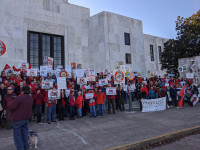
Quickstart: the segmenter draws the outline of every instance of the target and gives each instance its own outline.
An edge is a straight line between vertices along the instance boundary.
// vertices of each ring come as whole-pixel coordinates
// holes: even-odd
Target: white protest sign
[[[116,95],[116,87],[107,87],[106,90],[106,95]]]
[[[125,71],[122,69],[118,69],[120,70],[115,70],[114,75],[114,83],[117,84],[123,84],[121,83],[125,84]]]
[[[162,98],[156,99],[145,99],[141,100],[142,104],[142,112],[148,112],[161,111],[166,110],[166,97]]]
[[[90,69],[88,73],[88,75],[94,75],[95,77],[95,70],[94,69]]]
[[[129,87],[130,92],[134,92],[136,88],[135,84],[131,84]]]
[[[29,66],[30,65],[26,62],[28,61],[20,61],[20,68],[22,71],[26,70],[24,71],[28,70]]]
[[[27,72],[27,76],[37,77],[37,71],[39,70],[35,69],[28,69]]]
[[[60,90],[48,90],[48,99],[51,100],[55,100],[60,98]]]
[[[123,89],[126,93],[128,90],[127,88],[129,87],[127,85],[123,85]]]
[[[77,84],[82,85],[86,85],[87,83],[87,78],[77,78]]]
[[[198,101],[199,103],[199,99],[196,95],[195,93],[191,98],[190,100],[193,104],[194,107],[197,103]]]
[[[70,93],[70,90],[66,90],[66,97],[69,97]]]
[[[165,87],[169,87],[169,83],[165,83]]]
[[[53,81],[42,81],[42,89],[52,89],[53,87]]]
[[[102,86],[109,84],[108,83],[108,79],[102,79],[100,80],[99,81],[99,85]]]
[[[82,69],[76,69],[76,76],[77,78],[81,78],[84,77],[84,70]]]
[[[85,94],[85,99],[93,99],[94,95],[93,93],[89,93]]]
[[[186,73],[186,78],[189,79],[193,79],[194,78],[194,74],[192,73]]]
[[[40,66],[40,76],[47,77],[47,74],[48,66]]]
[[[68,72],[72,72],[72,67],[70,66],[65,66],[65,71]]]
[[[67,77],[58,77],[57,80],[57,85],[58,89],[67,89],[66,78]]]
[[[94,81],[96,80],[96,79],[95,75],[87,75],[87,81],[91,81],[89,82]]]

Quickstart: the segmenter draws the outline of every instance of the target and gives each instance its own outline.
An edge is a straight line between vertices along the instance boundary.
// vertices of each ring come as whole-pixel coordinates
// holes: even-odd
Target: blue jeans
[[[74,119],[74,106],[70,106],[70,119]]]
[[[134,100],[134,92],[131,92],[132,100],[133,102]]]
[[[28,138],[28,122],[30,121],[26,120],[22,120],[22,121],[13,122],[13,132],[15,145],[17,149],[18,150],[27,150],[29,149]]]
[[[47,119],[48,121],[52,121],[55,120],[56,108],[56,106],[52,104],[52,107],[48,107],[48,114]]]
[[[42,105],[36,105],[36,109],[37,117],[37,121],[41,122],[39,121],[41,121],[42,111]]]
[[[100,104],[99,106],[98,104],[98,114],[99,116],[103,116],[104,114],[104,104]]]
[[[96,117],[96,114],[95,105],[91,106],[90,107],[90,117],[92,117],[92,116]]]
[[[80,117],[82,117],[82,108],[77,108],[79,118]]]

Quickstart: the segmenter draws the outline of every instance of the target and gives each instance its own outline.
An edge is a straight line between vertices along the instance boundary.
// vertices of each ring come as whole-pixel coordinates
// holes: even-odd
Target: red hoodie
[[[82,108],[83,97],[82,96],[78,96],[76,100],[77,108]]]

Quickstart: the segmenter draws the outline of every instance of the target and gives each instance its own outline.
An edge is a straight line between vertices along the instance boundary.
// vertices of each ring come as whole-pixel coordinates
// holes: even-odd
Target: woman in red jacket
[[[41,93],[40,89],[37,89],[37,91],[33,98],[33,101],[35,101],[36,107],[37,119],[37,123],[41,122],[42,111],[43,99],[43,95]]]
[[[104,102],[106,99],[106,94],[105,96],[104,91],[103,93],[101,88],[99,88],[99,91],[96,96],[97,98],[98,112],[98,116],[103,117],[104,113],[104,108],[103,105],[104,107]]]
[[[78,118],[81,117],[82,117],[82,110],[83,98],[80,91],[78,92],[78,96],[76,100],[77,108],[78,114]]]
[[[70,120],[75,120],[74,116],[75,106],[76,102],[75,104],[76,101],[75,100],[74,92],[75,91],[71,90],[69,98],[70,114]]]

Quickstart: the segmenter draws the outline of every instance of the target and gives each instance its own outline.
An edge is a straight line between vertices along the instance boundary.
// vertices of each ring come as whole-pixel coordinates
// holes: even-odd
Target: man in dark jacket
[[[13,121],[13,130],[14,130],[13,134],[16,148],[18,149],[16,150],[25,150],[29,149],[28,138],[28,122],[32,115],[32,110],[33,100],[31,96],[29,95],[30,91],[30,87],[26,86],[25,85],[22,89],[22,90],[24,94],[19,96],[10,104],[9,108],[11,111],[9,118]]]
[[[177,94],[176,86],[175,85],[169,89],[170,93],[170,97],[172,98],[172,101],[175,107],[178,107]]]
[[[6,84],[2,83],[0,85],[0,95],[1,99],[0,104],[3,108],[3,104],[4,96],[7,92],[6,87],[5,89],[5,85]],[[0,111],[0,125],[1,127],[2,119],[1,121],[1,116],[3,112],[3,111],[4,110]]]

